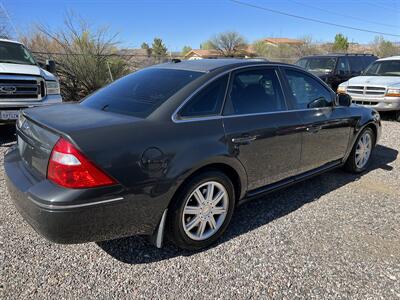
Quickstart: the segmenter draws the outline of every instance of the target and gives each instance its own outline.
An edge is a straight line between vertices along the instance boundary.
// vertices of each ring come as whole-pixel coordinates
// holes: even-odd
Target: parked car
[[[50,72],[55,72],[55,64],[52,60],[47,62],[47,71],[41,68],[30,51],[22,44],[16,41],[4,39],[0,39],[0,123],[4,123],[17,120],[20,109],[36,106],[40,106],[62,102],[58,79]]]
[[[189,249],[203,248],[215,242],[227,228],[237,204],[340,166],[354,172],[361,172],[366,169],[374,146],[379,138],[381,130],[379,115],[375,110],[351,105],[349,95],[337,96],[324,82],[302,69],[292,65],[239,59],[205,59],[161,64],[132,73],[91,95],[78,104],[63,104],[24,110],[17,123],[18,144],[5,155],[4,163],[8,188],[17,207],[30,224],[49,240],[60,243],[73,243],[104,240],[136,234],[150,235],[157,246],[161,246],[165,232],[177,246]]]
[[[379,59],[369,66],[361,76],[355,77],[339,85],[338,89],[338,93],[349,94],[352,98],[353,103],[369,107],[379,111],[393,111],[396,113],[395,117],[397,121],[400,121],[400,55],[391,57]]]
[[[310,56],[299,59],[295,64],[302,67],[308,71],[319,77],[331,87],[335,92],[339,84],[355,76],[360,75],[362,71],[374,61],[378,58],[376,56],[369,54],[330,54],[326,55]]]

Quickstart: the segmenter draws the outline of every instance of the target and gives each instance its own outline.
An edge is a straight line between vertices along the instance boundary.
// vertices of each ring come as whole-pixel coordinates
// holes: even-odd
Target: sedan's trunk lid
[[[44,107],[28,109],[23,111],[23,115],[18,122],[18,147],[20,155],[26,167],[37,177],[46,178],[48,162],[53,148],[58,139],[62,136],[74,143],[86,154],[93,148],[99,148],[99,144],[91,141],[94,134],[101,135],[104,143],[106,146],[110,131],[118,135],[119,127],[129,126],[134,123],[136,123],[142,119],[132,117],[88,108],[78,104],[63,104]]]

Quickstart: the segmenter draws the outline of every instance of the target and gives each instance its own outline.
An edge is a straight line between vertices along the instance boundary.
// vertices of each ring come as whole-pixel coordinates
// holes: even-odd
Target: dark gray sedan
[[[361,172],[366,169],[381,130],[379,114],[374,110],[350,105],[351,99],[346,95],[338,96],[320,79],[297,67],[284,64],[253,60],[219,59],[167,63],[147,68],[129,75],[96,92],[77,104],[63,104],[24,110],[17,123],[18,143],[6,154],[4,162],[9,190],[19,211],[35,229],[49,240],[60,243],[74,243],[105,240],[136,234],[148,234],[157,246],[161,246],[165,234],[179,247],[190,249],[204,248],[217,240],[226,229],[238,204],[247,200],[343,165],[352,172]]]

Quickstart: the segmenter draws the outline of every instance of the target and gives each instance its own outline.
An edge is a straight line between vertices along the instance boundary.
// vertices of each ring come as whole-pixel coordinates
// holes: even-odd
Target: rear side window
[[[348,59],[350,65],[350,69],[352,74],[356,73],[358,74],[362,72],[360,71],[363,71],[365,67],[362,56],[349,56]]]
[[[296,64],[298,66],[303,67],[301,68],[306,68],[307,60],[305,59],[301,59],[297,61]]]
[[[319,82],[315,79],[305,73],[294,70],[286,69],[285,72],[295,103],[296,109],[318,108],[325,107],[329,107],[333,105],[332,96],[330,92]]]
[[[245,71],[235,74],[232,81],[232,85],[229,98],[225,106],[224,113],[226,115],[235,115],[259,113],[281,111],[286,110],[286,107],[277,75],[274,69],[255,69],[253,70]]]
[[[180,117],[185,118],[197,117],[218,115],[220,114],[225,94],[228,81],[228,75],[225,75],[220,78],[214,81],[204,88],[187,103],[180,112],[179,115]]]
[[[127,115],[144,118],[150,114],[169,98],[185,86],[203,74],[204,73],[182,70],[149,68],[131,74],[120,79],[84,99],[80,104],[84,106],[100,110]]]
[[[363,57],[364,65],[364,70],[372,63],[376,60],[377,60],[377,57],[373,56],[365,56]]]

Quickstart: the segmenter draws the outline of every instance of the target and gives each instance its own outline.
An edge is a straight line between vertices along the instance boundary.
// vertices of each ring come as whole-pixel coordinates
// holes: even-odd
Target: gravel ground
[[[4,171],[0,172],[0,298],[17,298],[178,298],[275,298],[279,299],[314,298],[400,299],[400,159],[397,159],[400,146],[400,123],[384,121],[383,136],[375,152],[369,171],[361,176],[352,175],[339,170],[328,173],[296,185],[286,190],[274,193],[263,199],[246,203],[237,210],[230,228],[221,242],[213,248],[197,253],[183,252],[169,245],[160,250],[150,245],[145,237],[134,237],[105,242],[76,245],[61,245],[51,244],[39,236],[25,223],[12,204],[4,183]],[[0,132],[1,156],[13,141],[13,129],[2,127]]]

